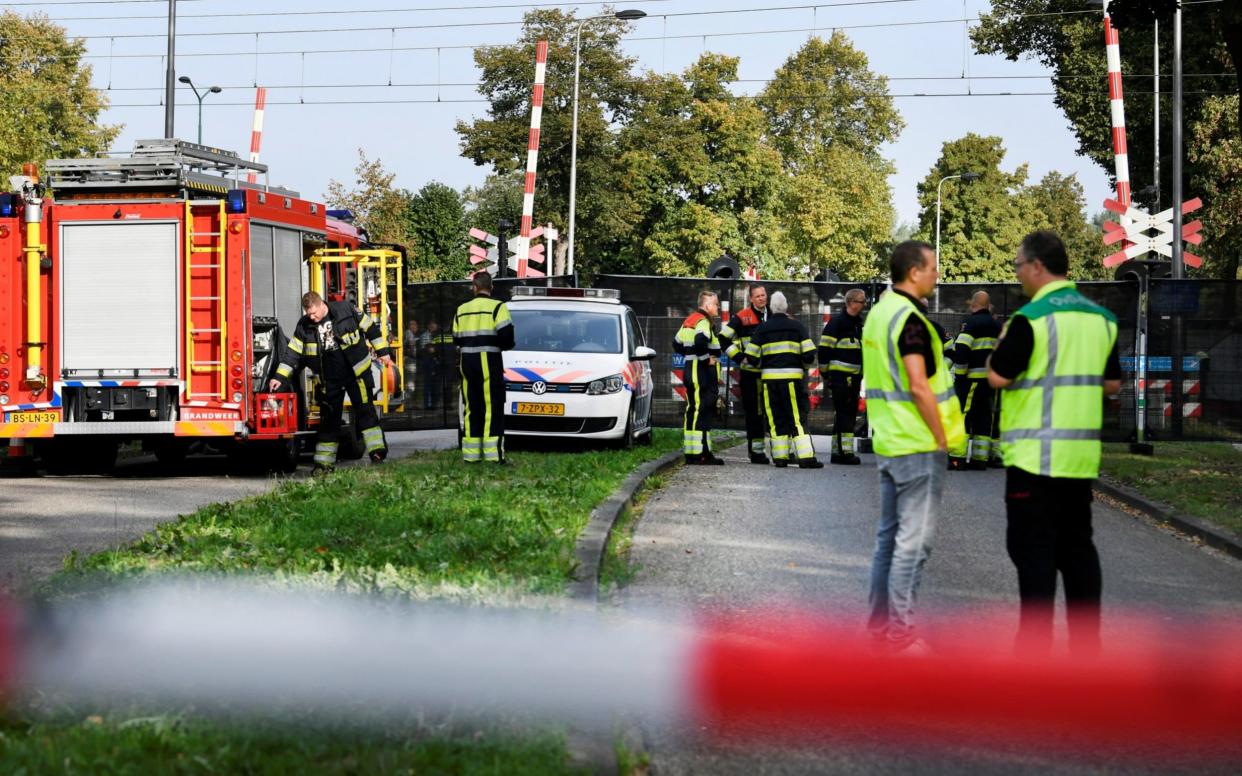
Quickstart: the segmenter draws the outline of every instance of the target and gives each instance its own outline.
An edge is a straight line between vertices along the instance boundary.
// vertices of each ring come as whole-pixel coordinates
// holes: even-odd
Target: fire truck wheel
[[[338,452],[338,460],[358,460],[362,458],[365,452],[365,442],[360,431],[353,423],[342,425],[339,441]]]

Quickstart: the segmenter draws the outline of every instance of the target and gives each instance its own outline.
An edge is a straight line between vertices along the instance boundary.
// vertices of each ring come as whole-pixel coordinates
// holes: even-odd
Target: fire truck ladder
[[[216,373],[219,387],[219,400],[228,401],[228,384],[225,362],[227,329],[226,320],[226,246],[225,233],[227,222],[225,199],[204,201],[185,200],[185,274],[186,354],[188,369],[185,392],[185,399],[215,398],[215,393],[194,392],[194,375]],[[218,208],[217,231],[194,232],[195,207],[208,205]],[[195,303],[207,303],[215,309],[214,327],[196,328],[194,310]],[[197,238],[211,238],[214,244],[198,245]],[[207,262],[195,261],[198,256],[211,256]],[[206,291],[205,295],[196,295],[196,291]]]

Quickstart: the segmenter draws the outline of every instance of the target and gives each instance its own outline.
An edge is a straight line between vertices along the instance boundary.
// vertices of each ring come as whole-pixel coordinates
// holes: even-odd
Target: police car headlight
[[[598,380],[592,381],[588,386],[587,393],[590,395],[608,394],[620,392],[624,386],[623,378],[619,375],[614,375]]]

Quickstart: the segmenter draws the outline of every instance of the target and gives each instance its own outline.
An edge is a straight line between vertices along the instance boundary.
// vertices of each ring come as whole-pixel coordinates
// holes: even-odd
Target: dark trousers
[[[765,444],[766,422],[763,410],[761,392],[762,388],[759,373],[743,369],[740,373],[740,389],[744,413],[749,454],[753,457],[765,456]]]
[[[710,432],[713,424],[719,390],[716,366],[710,364],[705,360],[686,360],[683,370],[683,382],[686,392],[686,406],[683,427],[683,452],[688,458],[711,454]]]
[[[833,439],[833,453],[841,455],[854,455],[854,441],[861,382],[861,375],[829,370],[827,384],[831,392],[832,404],[834,410]]]
[[[482,353],[463,353],[461,357],[461,391],[464,412],[463,457],[466,461],[500,461],[504,459],[503,437],[504,432],[505,385],[502,355],[498,352]]]
[[[808,460],[815,457],[811,439],[805,425],[809,412],[809,404],[803,384],[801,379],[763,379],[764,405],[769,421],[769,431],[772,447],[773,460],[788,460],[792,456],[798,459]]]
[[[993,391],[986,378],[974,378],[958,377],[955,384],[955,390],[963,411],[966,431],[970,442],[970,458],[985,462],[990,458],[993,433]]]
[[[320,406],[320,421],[314,458],[315,462],[324,466],[332,466],[336,463],[339,437],[345,397],[349,397],[354,418],[355,427],[362,432],[368,453],[386,448],[378,416],[371,398],[372,392],[371,376],[369,370],[360,377],[344,374],[329,374],[323,381],[323,396]]]
[[[1050,648],[1058,573],[1062,579],[1069,618],[1070,647],[1077,653],[1094,654],[1099,647],[1102,577],[1098,554],[1093,542],[1091,506],[1091,481],[1037,476],[1012,467],[1006,470],[1007,551],[1017,570],[1021,605],[1019,635],[1019,647],[1045,653]]]

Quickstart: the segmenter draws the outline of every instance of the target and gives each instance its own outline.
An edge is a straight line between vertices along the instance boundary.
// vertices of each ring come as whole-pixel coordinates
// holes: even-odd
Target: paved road
[[[233,500],[268,491],[281,481],[274,476],[241,476],[231,473],[225,456],[201,456],[189,458],[176,476],[168,476],[150,455],[120,462],[112,476],[79,476],[0,479],[0,589],[19,591],[24,584],[61,568],[63,558],[71,551],[87,554],[130,542],[159,523],[193,511],[206,504]],[[400,458],[417,450],[444,449],[456,446],[455,430],[389,432],[388,436],[392,458]],[[306,460],[294,476],[305,476],[309,470]]]
[[[666,487],[652,496],[635,531],[632,558],[639,568],[633,582],[614,597],[613,603],[625,609],[675,608],[701,610],[725,607],[753,610],[779,602],[837,614],[861,625],[865,617],[869,567],[878,507],[877,475],[870,455],[861,467],[829,467],[819,472],[748,466],[739,447],[726,452],[727,467],[685,467],[671,476]],[[1157,607],[1181,612],[1242,614],[1242,562],[1192,544],[1163,529],[1096,502],[1096,540],[1101,552],[1105,586],[1105,637],[1118,635],[1118,624],[1107,619],[1108,610]],[[999,606],[1016,616],[1016,578],[1004,550],[1003,471],[950,474],[938,533],[919,602],[928,640],[935,644],[937,611]],[[704,773],[987,772],[999,769],[1026,771],[1051,767],[1064,772],[1119,766],[1105,762],[1067,764],[1056,760],[971,749],[904,756],[872,747],[852,750],[754,753],[716,750],[697,744],[682,731],[646,731],[656,774]],[[815,438],[817,450],[827,450],[827,439]]]

